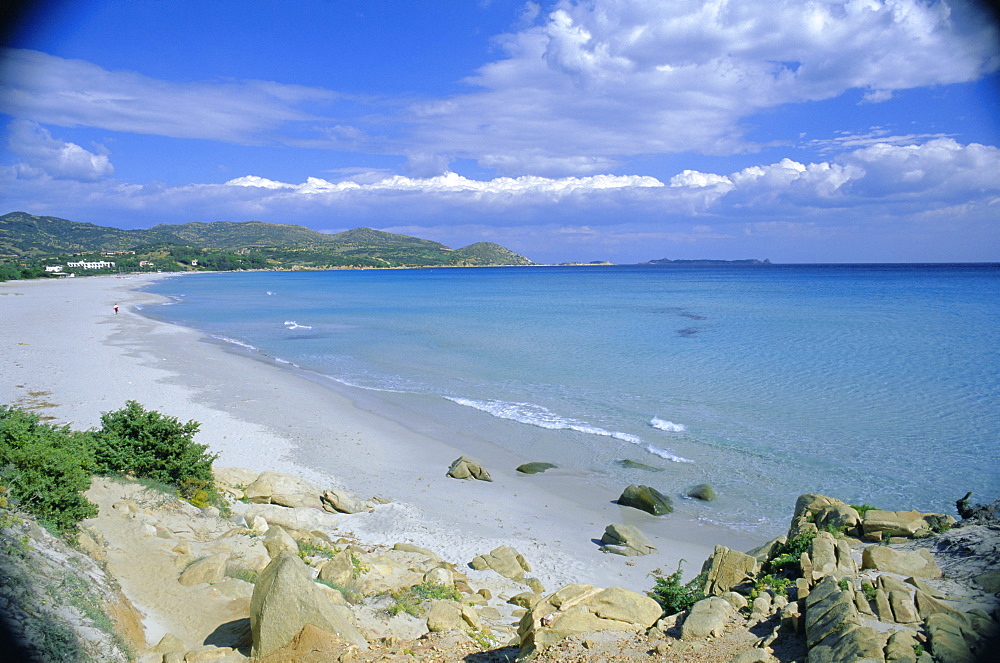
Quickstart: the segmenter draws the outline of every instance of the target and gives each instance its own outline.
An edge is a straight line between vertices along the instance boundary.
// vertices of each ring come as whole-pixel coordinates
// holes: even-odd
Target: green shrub
[[[749,597],[751,601],[755,599],[765,592],[769,592],[776,596],[782,596],[787,597],[788,593],[788,589],[792,582],[789,578],[777,577],[769,574],[761,577],[756,580],[753,587],[750,592]]]
[[[164,482],[178,487],[184,497],[189,498],[199,490],[210,490],[215,486],[211,466],[217,456],[207,453],[208,445],[195,443],[192,436],[199,431],[199,424],[193,420],[182,424],[177,418],[146,410],[135,401],[128,401],[124,409],[101,414],[102,427],[95,435],[95,468],[98,473],[123,473]],[[209,497],[202,494],[202,498],[207,504]]]
[[[681,559],[678,564],[677,570],[668,576],[664,576],[656,571],[650,574],[655,580],[654,588],[646,594],[661,604],[665,615],[671,615],[688,609],[704,597],[703,589],[707,577],[704,572],[685,584],[681,584],[682,565],[685,560]]]
[[[81,494],[90,487],[93,458],[91,449],[92,438],[89,434],[70,431],[68,427],[42,423],[39,416],[15,407],[0,405],[0,484],[5,485],[12,504],[32,514],[42,524],[58,533],[68,533],[80,520],[97,515],[97,508]]]
[[[809,550],[816,535],[815,531],[800,534],[792,539],[776,546],[772,554],[772,559],[767,562],[764,569],[766,573],[775,574],[779,573],[796,576],[801,575],[801,554]]]
[[[389,594],[393,601],[386,611],[391,617],[403,612],[417,617],[421,615],[423,602],[429,600],[452,600],[457,601],[461,599],[461,594],[455,588],[432,582],[424,582]]]

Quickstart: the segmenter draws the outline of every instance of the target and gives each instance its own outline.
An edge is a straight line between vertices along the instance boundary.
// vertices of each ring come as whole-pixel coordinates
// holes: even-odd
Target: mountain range
[[[299,225],[268,223],[258,221],[163,224],[146,229],[126,230],[47,216],[36,216],[21,211],[0,215],[0,261],[49,260],[57,257],[133,252],[121,260],[147,261],[166,269],[207,268],[236,269],[242,268],[315,269],[362,267],[488,266],[532,265],[530,260],[498,244],[482,241],[459,249],[452,249],[438,242],[365,228],[359,228],[335,234],[324,234]]]

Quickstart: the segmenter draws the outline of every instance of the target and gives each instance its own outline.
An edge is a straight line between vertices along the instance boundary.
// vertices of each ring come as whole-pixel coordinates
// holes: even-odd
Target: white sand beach
[[[554,589],[570,581],[647,591],[653,584],[647,574],[658,568],[670,573],[685,558],[685,576],[693,576],[716,543],[743,550],[764,542],[675,514],[658,518],[612,503],[618,495],[570,474],[519,475],[516,466],[536,458],[517,458],[498,447],[464,441],[460,431],[439,435],[416,431],[386,415],[357,407],[347,391],[336,391],[293,370],[232,353],[193,330],[152,320],[135,309],[163,299],[135,290],[161,275],[0,282],[0,316],[4,331],[0,348],[0,403],[24,407],[80,430],[98,426],[101,413],[121,408],[128,399],[180,419],[201,422],[198,440],[220,456],[216,464],[293,473],[325,486],[345,489],[365,498],[378,495],[391,501],[370,513],[343,517],[337,531],[372,544],[414,543],[460,565],[505,543],[523,553],[546,588]],[[595,541],[613,521],[638,525],[658,548],[654,554],[633,558],[602,554]],[[450,463],[460,455],[474,457],[490,471],[494,482],[460,481],[444,476]]]

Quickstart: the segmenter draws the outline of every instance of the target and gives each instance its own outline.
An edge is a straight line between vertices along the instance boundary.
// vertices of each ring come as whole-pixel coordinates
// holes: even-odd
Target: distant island
[[[646,265],[690,266],[769,266],[772,264],[769,259],[715,260],[717,259],[677,259],[673,260],[665,258],[639,264]]]

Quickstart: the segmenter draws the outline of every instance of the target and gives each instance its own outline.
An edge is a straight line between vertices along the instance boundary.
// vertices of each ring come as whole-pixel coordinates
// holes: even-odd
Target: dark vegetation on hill
[[[45,276],[45,268],[83,259],[115,262],[114,272],[173,271],[226,271],[248,269],[294,270],[356,268],[531,265],[530,260],[494,243],[482,242],[455,250],[437,242],[365,228],[360,228],[336,234],[323,234],[301,226],[252,221],[239,223],[225,222],[158,225],[146,230],[124,230],[52,217],[13,212],[0,216],[0,280]],[[64,267],[64,272],[94,274],[100,271]]]

